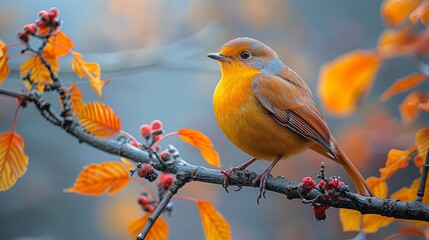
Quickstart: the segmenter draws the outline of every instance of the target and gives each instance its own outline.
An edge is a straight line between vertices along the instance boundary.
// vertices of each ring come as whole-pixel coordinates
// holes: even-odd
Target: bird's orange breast
[[[284,158],[294,155],[309,147],[310,142],[283,126],[277,123],[269,114],[256,97],[252,88],[252,79],[261,73],[257,70],[238,66],[230,66],[226,69],[222,67],[222,77],[215,90],[213,100],[215,116],[221,129],[230,141],[243,151],[250,155],[259,159],[263,159],[272,161],[280,155]]]

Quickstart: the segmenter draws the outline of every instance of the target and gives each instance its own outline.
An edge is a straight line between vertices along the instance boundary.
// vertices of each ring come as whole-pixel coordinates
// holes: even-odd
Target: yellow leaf
[[[126,165],[127,166],[129,170],[134,169],[134,165],[131,163],[125,158],[121,158],[122,163]]]
[[[43,52],[50,56],[51,56],[56,59],[63,56],[67,55],[72,52],[71,51],[73,46],[73,42],[72,41],[66,34],[61,31],[57,31],[59,32],[54,36],[49,37],[48,42]]]
[[[381,14],[384,19],[389,26],[395,26],[399,24],[404,21],[415,8],[419,5],[422,0],[384,0],[383,4],[381,6]]]
[[[201,153],[206,161],[211,164],[217,167],[220,167],[221,165],[220,161],[219,156],[216,150],[214,150],[213,145],[210,139],[202,133],[198,131],[190,129],[179,129],[178,133],[180,137],[183,141],[188,143],[191,145],[200,149]]]
[[[26,171],[28,163],[28,156],[24,152],[24,141],[22,137],[14,131],[11,131],[0,134],[0,191],[4,191],[9,189],[16,183],[17,179],[24,175]]]
[[[105,162],[100,164],[92,164],[84,168],[76,180],[74,184],[71,188],[64,189],[65,192],[70,192],[77,193],[85,195],[92,195],[99,196],[107,192],[110,196],[123,188],[129,183],[131,179],[129,175],[129,170],[123,165],[117,162]]]
[[[52,80],[50,72],[37,55],[36,55],[23,62],[20,68],[20,76],[21,78],[25,77],[30,72],[30,78],[36,86],[39,91],[43,92],[44,88],[44,84],[51,84]],[[48,55],[43,56],[51,68],[53,73],[56,74],[58,73],[59,65],[57,59],[53,57]],[[28,84],[26,85],[30,90],[32,86]]]
[[[429,146],[429,130],[428,128],[426,129],[421,129],[417,132],[415,141],[416,143],[419,156],[420,157],[423,159],[425,159]]]
[[[78,114],[85,106],[85,104],[82,99],[83,99],[81,91],[79,89],[73,81],[70,85],[71,89],[70,97],[71,105],[72,109],[73,107],[73,114]]]
[[[387,179],[391,177],[395,172],[401,168],[408,166],[408,162],[410,158],[410,154],[416,150],[411,151],[405,150],[404,151],[395,149],[391,149],[388,154],[385,166],[384,168],[379,169],[380,173],[380,177],[383,179]]]
[[[359,231],[361,230],[361,226],[362,216],[360,212],[354,210],[346,209],[340,209],[339,212],[339,217],[342,224],[343,230],[343,231],[347,232],[348,231]]]
[[[355,109],[357,104],[364,94],[366,94],[371,87],[381,63],[379,56],[374,52],[363,50],[358,50],[341,56],[332,62],[323,66],[320,71],[320,79],[318,89],[318,93],[324,107],[331,113],[340,116],[350,115]]]
[[[418,116],[420,112],[420,103],[424,103],[428,101],[429,97],[425,94],[421,92],[416,91],[411,93],[410,93],[400,105],[399,108],[402,119],[405,124],[409,124],[413,122]]]
[[[398,80],[392,85],[381,95],[381,99],[384,101],[388,100],[388,99],[397,94],[408,90],[416,86],[428,78],[429,77],[422,73],[414,73]]]
[[[206,240],[216,240],[220,239],[225,240],[231,239],[231,233],[229,224],[220,213],[218,213],[213,205],[207,201],[199,200],[197,203],[197,207],[200,214],[205,234]]]
[[[72,68],[79,78],[81,78],[86,75],[90,82],[90,85],[95,92],[96,92],[99,97],[102,97],[102,88],[107,82],[100,79],[101,73],[99,64],[94,62],[85,62],[82,57],[80,53],[74,52],[73,53]]]
[[[394,218],[381,216],[379,215],[371,214],[367,214],[363,216],[363,231],[366,233],[373,233],[377,232],[380,228],[388,226],[391,223],[395,220]]]
[[[113,110],[109,107],[99,102],[92,102],[85,105],[83,109],[78,113],[77,117],[79,121],[86,130],[92,134],[98,137],[103,138],[109,138],[119,133],[121,126],[120,119],[115,114]]]
[[[159,216],[146,237],[145,240],[166,240],[168,239],[169,231],[169,227],[167,223],[163,218],[162,216]],[[128,231],[132,236],[131,240],[135,240],[137,237],[141,232],[147,222],[148,218],[150,215],[150,213],[146,213],[143,217],[137,218],[131,220],[128,226]]]
[[[387,184],[383,179],[374,177],[370,177],[366,179],[366,181],[368,185],[371,189],[376,197],[382,198],[386,198],[387,197],[388,189]]]
[[[10,71],[10,67],[7,65],[8,57],[7,58],[8,49],[3,41],[0,38],[0,85],[1,85],[5,78],[6,78]]]

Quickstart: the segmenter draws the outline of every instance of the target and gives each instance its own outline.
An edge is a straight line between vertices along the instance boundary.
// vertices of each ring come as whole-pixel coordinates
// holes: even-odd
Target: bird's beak
[[[211,58],[215,60],[223,62],[223,61],[227,61],[228,59],[228,57],[219,53],[210,53],[206,55],[208,56],[207,57]]]

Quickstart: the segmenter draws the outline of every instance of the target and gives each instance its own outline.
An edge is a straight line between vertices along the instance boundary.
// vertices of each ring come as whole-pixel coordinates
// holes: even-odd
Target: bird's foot
[[[224,179],[222,185],[225,190],[229,193],[228,189],[230,178],[231,180],[231,175],[238,171],[240,171],[245,170],[240,166],[236,167],[233,167],[226,170],[221,170],[221,172],[224,176]],[[239,191],[241,188],[241,186],[240,186],[234,191]]]
[[[263,173],[259,175],[254,179],[252,180],[252,184],[255,186],[257,186],[258,181],[259,183],[259,194],[257,198],[257,203],[259,206],[259,202],[262,197],[265,198],[266,198],[266,186],[267,180],[270,176],[270,171],[267,171],[268,169],[263,172]]]

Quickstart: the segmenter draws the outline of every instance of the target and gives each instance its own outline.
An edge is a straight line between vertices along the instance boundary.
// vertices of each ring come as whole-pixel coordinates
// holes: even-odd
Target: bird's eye
[[[240,58],[244,60],[249,59],[251,55],[249,51],[242,51],[240,55]]]

